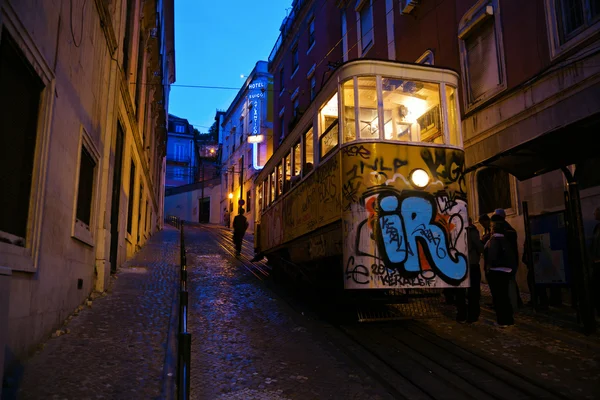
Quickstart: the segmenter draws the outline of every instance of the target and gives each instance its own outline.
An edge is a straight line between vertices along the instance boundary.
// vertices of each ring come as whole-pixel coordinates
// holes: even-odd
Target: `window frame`
[[[480,0],[464,14],[460,21],[458,28],[458,37],[461,67],[463,77],[462,81],[463,99],[465,107],[465,112],[467,113],[478,107],[507,88],[506,61],[503,43],[501,20],[501,13],[499,5],[499,0]],[[471,98],[471,87],[469,79],[468,54],[466,47],[466,39],[471,35],[476,33],[477,29],[481,27],[483,23],[492,19],[494,26],[493,28],[496,46],[496,54],[498,62],[498,75],[500,82],[496,87],[489,89],[474,99]],[[488,14],[491,9],[492,15]]]
[[[299,60],[298,43],[297,43],[292,46],[291,50],[292,58],[291,56],[292,66],[292,73],[291,78],[295,75],[299,68]]]
[[[281,96],[285,91],[285,77],[284,73],[285,73],[284,67],[281,67],[279,71],[279,80],[280,90],[279,95]]]
[[[470,176],[470,186],[476,190],[470,190],[471,196],[471,204],[473,204],[473,209],[476,211],[474,215],[482,215],[479,197],[479,187],[478,176],[480,172],[489,169],[498,169],[494,167],[485,167],[478,170]],[[510,197],[511,207],[504,209],[507,216],[514,216],[518,215],[519,211],[517,199],[517,181],[514,176],[507,172],[508,176],[509,195]]]
[[[592,18],[589,12],[589,0],[578,0],[583,3],[584,15],[584,22],[582,26],[575,31],[578,32],[569,37],[561,45],[561,37],[557,11],[556,6],[557,1],[564,1],[562,0],[544,0],[548,42],[551,60],[555,59],[584,42],[600,30],[600,15]]]
[[[375,39],[374,30],[373,2],[374,0],[358,0],[355,7],[357,22],[357,38],[359,58],[360,57],[364,56],[367,52],[373,48]],[[362,12],[366,10],[367,8],[370,9],[370,13],[371,25],[370,33],[363,36],[367,37],[370,35],[371,40],[365,46],[363,43],[363,39]]]
[[[28,34],[22,34],[27,32],[10,6],[1,6],[3,15],[0,21],[0,41],[2,32],[4,28],[17,45],[24,59],[36,73],[44,86],[40,94],[36,132],[36,144],[34,149],[32,181],[29,199],[29,207],[26,230],[29,234],[25,237],[25,246],[0,242],[0,256],[3,260],[3,266],[7,267],[14,271],[27,272],[36,272],[39,265],[39,261],[42,225],[42,218],[45,201],[46,186],[49,157],[49,143],[54,101],[55,77],[44,57]]]
[[[73,211],[71,233],[71,237],[92,247],[95,245],[95,233],[97,224],[96,220],[97,200],[97,185],[99,176],[100,162],[100,154],[89,135],[82,125],[80,131],[78,148],[77,167],[75,173],[74,182]],[[90,210],[90,221],[88,226],[82,221],[77,218],[77,210],[79,199],[79,187],[81,176],[81,157],[84,148],[95,163],[92,180],[92,188]]]

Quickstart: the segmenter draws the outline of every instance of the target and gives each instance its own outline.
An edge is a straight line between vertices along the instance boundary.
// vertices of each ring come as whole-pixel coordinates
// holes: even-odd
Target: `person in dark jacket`
[[[236,252],[236,256],[239,256],[241,253],[242,241],[249,224],[248,223],[246,218],[244,215],[245,211],[244,208],[240,208],[238,215],[234,217],[233,224],[233,241],[235,246]]]
[[[480,258],[484,248],[478,229],[473,223],[472,219],[469,217],[469,224],[467,228],[468,253],[469,259],[469,269],[470,287],[467,289],[458,289],[456,297],[457,315],[457,321],[460,323],[466,322],[473,323],[478,321],[480,313],[480,286],[481,280],[480,263]]]
[[[515,258],[514,263],[516,267],[511,278],[511,282],[509,283],[510,297],[514,307],[520,308],[523,307],[523,302],[520,295],[520,291],[516,279],[516,275],[519,263],[519,249],[517,232],[506,220],[506,215],[504,209],[496,209],[492,217],[492,221],[495,218],[502,221],[504,225],[505,236],[509,243],[514,257]]]
[[[483,229],[483,234],[481,238],[483,245],[485,245],[491,236],[491,232],[490,227],[491,222],[490,218],[487,214],[483,214],[479,217],[478,221],[481,225]]]
[[[496,314],[498,326],[503,328],[514,325],[513,309],[509,295],[509,286],[511,278],[517,267],[517,260],[514,253],[513,247],[505,235],[505,225],[503,220],[499,218],[491,218],[492,235],[490,239],[486,244],[484,248],[484,260]]]

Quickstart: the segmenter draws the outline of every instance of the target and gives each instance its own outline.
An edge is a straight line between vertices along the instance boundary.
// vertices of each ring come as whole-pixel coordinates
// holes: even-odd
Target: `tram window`
[[[300,180],[301,176],[301,168],[302,164],[301,151],[301,144],[299,140],[293,147],[292,153],[293,159],[292,161],[293,165],[292,175],[291,182],[291,186],[293,186]]]
[[[275,199],[275,195],[276,179],[276,175],[275,177],[276,172],[274,170],[271,174],[270,179],[270,196],[269,203],[272,204]]]
[[[313,128],[311,127],[304,135],[304,152],[305,156],[304,165],[304,175],[306,175],[312,170],[314,163],[314,154],[313,149],[314,151],[313,138]]]
[[[439,84],[405,80],[383,77],[382,82],[382,88],[384,115],[385,138],[391,140],[435,143],[443,144],[444,140],[441,117]]]
[[[261,211],[263,210],[263,183],[260,183],[257,190],[257,196],[258,210]]]
[[[282,193],[282,179],[283,181],[282,167],[283,163],[282,162],[277,165],[277,171],[276,169],[277,175],[276,181],[277,183],[276,192],[276,196],[279,197]]]
[[[358,117],[359,121],[359,136],[363,139],[374,139],[379,138],[379,126],[377,106],[377,100],[376,77],[360,77],[356,80],[358,81],[358,101],[359,113]]]
[[[406,105],[400,104],[402,100],[396,91],[404,82],[403,80],[390,78],[382,78],[382,90],[384,117],[384,138],[388,140],[401,141],[411,141],[411,124],[407,118],[408,111]]]
[[[355,112],[354,89],[354,80],[350,79],[342,84],[343,120],[343,142],[345,143],[356,140],[356,116]]]
[[[457,112],[456,89],[450,86],[446,85],[446,98],[448,121],[449,140],[449,144],[457,146],[461,146],[462,145],[460,136],[459,132]]]
[[[323,158],[338,145],[338,121],[336,120],[320,138],[320,150],[321,150],[320,154],[321,158]]]
[[[283,191],[284,193],[288,191],[289,191],[291,183],[291,153],[288,153],[284,158],[284,171],[283,173],[285,178],[284,180]]]
[[[320,113],[321,131],[323,133],[319,138],[320,150],[319,154],[322,159],[329,151],[338,145],[338,97],[336,92],[329,100],[321,110]]]

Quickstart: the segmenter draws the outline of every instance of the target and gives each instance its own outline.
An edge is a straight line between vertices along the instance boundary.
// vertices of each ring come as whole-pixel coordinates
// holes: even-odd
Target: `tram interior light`
[[[403,103],[400,107],[404,106],[403,110],[405,122],[416,123],[417,119],[425,113],[427,109],[427,101],[416,97],[405,96]]]
[[[414,170],[413,170],[410,176],[410,180],[413,184],[415,186],[419,188],[423,188],[427,186],[430,180],[429,174],[424,170],[422,169],[416,169]]]

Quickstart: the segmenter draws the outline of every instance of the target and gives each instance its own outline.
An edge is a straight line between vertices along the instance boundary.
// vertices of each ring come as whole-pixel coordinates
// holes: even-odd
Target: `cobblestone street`
[[[166,398],[163,386],[163,367],[165,363],[166,347],[172,313],[172,307],[178,285],[179,233],[173,228],[166,226],[164,230],[152,237],[147,245],[112,278],[111,286],[107,292],[76,311],[59,331],[59,335],[51,338],[14,374],[7,379],[9,387],[3,392],[2,399],[38,400],[43,399],[153,399]]]
[[[391,398],[383,388],[377,384],[333,345],[307,329],[305,320],[298,321],[289,307],[266,290],[255,277],[244,270],[237,259],[224,253],[214,241],[209,239],[210,233],[189,228],[186,235],[186,244],[190,269],[190,330],[192,334],[192,398],[199,399],[383,399]]]
[[[311,312],[289,304],[243,266],[251,256],[252,236],[247,234],[243,257],[232,256],[231,232],[220,227],[185,226],[189,300],[188,329],[192,336],[191,377],[191,399],[394,399],[387,385],[396,386],[408,398],[422,398],[418,393],[393,376],[384,383],[374,376],[379,373],[377,361],[367,359],[365,351],[350,355],[347,349],[359,349]],[[2,399],[172,399],[174,394],[178,280],[179,274],[179,231],[167,225],[129,262],[114,276],[107,293],[92,296],[91,303],[82,305],[20,368],[13,369],[7,377]],[[383,334],[385,338],[377,343],[385,354],[380,355],[384,363],[401,363],[407,367],[423,356],[436,360],[434,337],[461,347],[457,351],[468,352],[491,362],[503,371],[510,371],[539,386],[551,390],[561,398],[597,399],[600,379],[598,335],[586,336],[525,312],[517,313],[517,326],[504,332],[493,326],[494,314],[484,307],[480,322],[474,325],[455,323],[453,306],[443,306],[437,316],[414,323],[406,321],[395,324],[359,324],[348,329],[365,336]],[[468,378],[452,355],[420,378],[436,383],[436,368]],[[414,352],[407,332],[425,328],[432,342],[421,356]],[[398,358],[396,346],[406,346],[397,343],[405,343],[409,351]],[[511,398],[499,393],[493,398]]]

